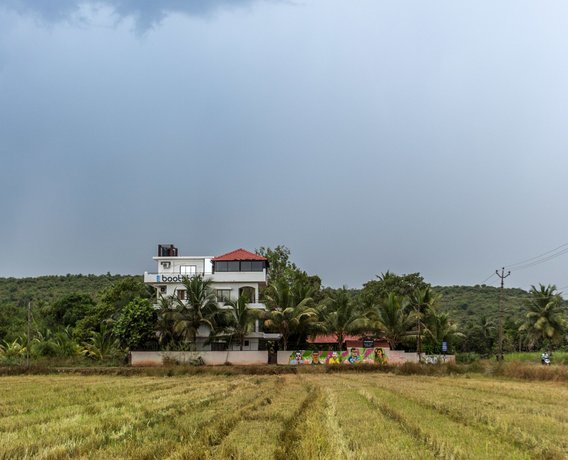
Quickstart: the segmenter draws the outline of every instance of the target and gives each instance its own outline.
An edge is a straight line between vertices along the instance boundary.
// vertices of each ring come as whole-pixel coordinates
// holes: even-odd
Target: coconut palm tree
[[[312,327],[317,323],[318,313],[311,305],[313,301],[312,296],[312,289],[300,286],[294,286],[284,278],[280,278],[268,287],[265,293],[265,300],[269,309],[264,315],[264,326],[280,334],[283,347],[286,351],[290,335],[298,335],[298,342],[312,332]]]
[[[189,343],[191,351],[195,351],[197,347],[196,341],[198,329],[203,326],[209,329],[210,333],[214,333],[217,316],[219,315],[219,309],[216,297],[211,287],[212,282],[211,279],[205,279],[200,274],[184,279],[183,284],[186,291],[186,300],[176,299],[176,307],[177,313],[175,327],[175,331],[180,334],[185,341]]]
[[[176,308],[177,303],[177,299],[172,296],[163,296],[161,294],[158,302],[157,319],[155,328],[159,343],[161,347],[165,347],[173,345],[178,341],[179,335],[176,329],[176,324],[179,316],[179,312]]]
[[[562,317],[563,303],[559,293],[556,292],[556,285],[551,285],[545,286],[540,284],[538,290],[534,285],[529,292],[529,310],[526,316],[525,322],[521,325],[519,331],[527,333],[530,341],[530,345],[533,346],[540,341],[547,340],[553,343],[558,342],[562,339],[563,332],[566,330],[566,322]]]
[[[411,313],[406,310],[410,302],[406,297],[397,295],[392,291],[387,297],[381,300],[369,314],[371,320],[373,325],[388,342],[391,349],[395,349],[403,339],[416,334],[416,332],[413,328],[415,321]]]
[[[416,321],[417,335],[416,333],[417,341],[417,351],[419,360],[421,360],[422,348],[422,338],[425,327],[425,321],[428,315],[432,314],[435,310],[440,297],[432,290],[430,286],[425,286],[427,287],[415,289],[409,299],[409,306],[412,310]]]
[[[249,298],[245,295],[241,295],[236,301],[229,301],[225,303],[225,307],[231,307],[226,310],[227,322],[226,320],[227,326],[225,328],[224,333],[236,338],[240,346],[240,350],[243,351],[245,338],[253,329],[255,321],[261,316],[261,311],[252,309],[247,306]]]
[[[363,313],[358,303],[352,299],[346,287],[337,290],[324,302],[320,308],[320,319],[323,329],[326,333],[336,335],[338,346],[341,349],[346,335],[361,333],[369,331],[370,323]]]
[[[97,360],[103,360],[117,356],[120,351],[118,339],[113,336],[112,332],[105,322],[100,325],[100,331],[91,331],[89,340],[83,344],[84,346],[83,353],[90,358]]]
[[[429,316],[426,325],[426,335],[431,340],[434,347],[441,347],[443,340],[452,343],[455,338],[464,337],[464,334],[460,332],[457,325],[450,320],[448,313],[439,313],[433,312]]]

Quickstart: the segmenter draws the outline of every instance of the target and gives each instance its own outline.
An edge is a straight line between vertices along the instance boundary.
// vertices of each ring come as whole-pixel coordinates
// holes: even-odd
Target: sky
[[[563,0],[388,1],[380,0],[116,0],[88,1],[0,0],[0,277],[77,273],[140,273],[157,270],[153,258],[158,243],[174,243],[183,255],[219,255],[237,248],[286,245],[298,267],[321,277],[324,285],[358,287],[388,270],[399,274],[419,272],[433,285],[499,285],[495,269],[512,266],[506,285],[526,288],[539,283],[568,287],[568,255],[561,252],[568,241],[568,179],[568,4]],[[533,266],[512,265],[556,249],[551,258]]]

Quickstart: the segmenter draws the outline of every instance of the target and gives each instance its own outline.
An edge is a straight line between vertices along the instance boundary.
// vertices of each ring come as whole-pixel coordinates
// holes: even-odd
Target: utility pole
[[[31,301],[28,301],[27,316],[27,334],[26,355],[26,366],[29,370],[30,364],[30,346],[31,324]]]
[[[498,361],[502,361],[504,359],[503,356],[503,299],[504,283],[504,279],[511,275],[509,270],[505,276],[505,271],[504,266],[501,270],[500,274],[498,269],[496,272],[497,276],[501,279],[501,284],[499,300],[499,348],[497,358]]]

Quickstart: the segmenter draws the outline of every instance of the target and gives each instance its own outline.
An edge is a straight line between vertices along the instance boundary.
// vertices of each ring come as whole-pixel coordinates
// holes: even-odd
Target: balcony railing
[[[237,281],[266,282],[266,276],[265,272],[215,272],[217,273],[207,272],[181,273],[170,272],[150,273],[146,272],[144,275],[144,282],[147,283],[166,284],[171,283],[181,283],[185,280],[193,277],[199,275],[207,279],[212,279],[215,281],[223,281],[227,282],[232,281]]]

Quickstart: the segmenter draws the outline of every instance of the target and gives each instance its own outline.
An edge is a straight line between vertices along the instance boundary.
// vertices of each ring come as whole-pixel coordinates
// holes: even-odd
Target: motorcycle
[[[542,365],[548,365],[548,367],[551,363],[551,358],[549,354],[547,353],[543,353],[541,356],[541,361]]]

